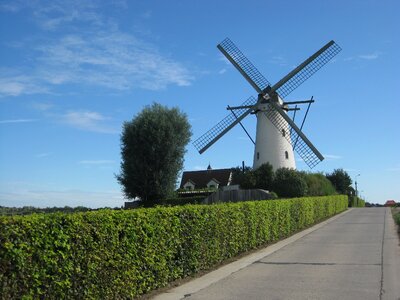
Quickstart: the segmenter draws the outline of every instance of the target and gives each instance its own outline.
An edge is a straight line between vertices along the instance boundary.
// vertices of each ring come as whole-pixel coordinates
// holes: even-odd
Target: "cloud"
[[[270,59],[269,60],[268,62],[274,64],[276,64],[280,66],[287,66],[288,64],[287,60],[283,56],[277,55],[279,56],[274,56]]]
[[[32,102],[32,107],[37,110],[40,111],[44,112],[50,110],[52,107],[53,109],[53,104],[46,102],[34,102],[33,104]]]
[[[62,85],[72,84],[82,86],[101,87],[113,90],[122,91],[137,89],[160,90],[170,85],[189,86],[194,79],[193,75],[183,64],[160,52],[157,46],[138,38],[133,34],[124,32],[118,29],[118,24],[113,20],[105,19],[98,11],[100,6],[105,10],[109,4],[95,1],[74,0],[72,1],[50,1],[45,5],[25,5],[32,11],[33,17],[44,30],[58,31],[58,35],[48,35],[46,40],[38,39],[34,36],[24,41],[20,46],[32,49],[29,59],[31,63],[23,69],[18,69],[12,74],[0,71],[0,95],[7,96],[17,96],[27,94],[48,93]]]
[[[218,73],[222,75],[222,74],[226,73],[227,70],[224,68],[222,69],[218,72]]]
[[[362,54],[354,56],[347,57],[342,60],[346,61],[352,61],[369,60],[373,60],[378,59],[381,55],[382,53],[378,51],[368,54]]]
[[[222,54],[219,54],[218,59],[218,60],[223,62],[227,65],[232,66],[231,62]]]
[[[342,159],[342,156],[330,154],[324,154],[323,157],[324,155],[325,159],[329,160],[333,160]]]
[[[131,35],[115,31],[116,32],[102,32],[90,37],[79,35],[68,35],[53,43],[41,46],[37,49],[41,54],[38,60],[44,68],[39,69],[39,75],[48,83],[55,85],[70,83],[100,86],[117,90],[128,90],[134,88],[140,88],[154,90],[162,89],[169,85],[189,86],[193,78],[184,66],[160,54],[156,48],[135,38]]]
[[[33,76],[25,75],[11,75],[8,70],[1,69],[0,72],[0,97],[11,96],[17,96],[25,94],[48,93],[47,88],[41,85]]]
[[[358,58],[366,60],[373,60],[377,59],[380,55],[380,53],[379,52],[375,52],[375,53],[360,55],[359,54]]]
[[[105,125],[104,121],[110,119],[97,112],[89,111],[69,111],[60,116],[61,122],[65,123],[75,128],[83,130],[96,132],[103,133],[118,133],[119,131],[110,127]]]
[[[4,124],[21,123],[25,123],[38,121],[35,119],[11,119],[9,120],[0,120],[0,124]]]

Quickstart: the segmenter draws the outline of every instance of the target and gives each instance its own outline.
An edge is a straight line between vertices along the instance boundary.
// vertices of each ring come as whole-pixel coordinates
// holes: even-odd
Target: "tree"
[[[352,181],[350,177],[347,172],[342,169],[336,169],[330,174],[326,174],[326,176],[332,183],[336,190],[339,194],[348,194],[349,192],[349,187],[351,187]]]
[[[271,191],[274,178],[274,171],[272,165],[269,163],[265,163],[260,166],[255,170],[253,171],[255,179],[255,184],[256,188],[267,190]]]
[[[117,179],[122,186],[126,197],[132,199],[138,197],[146,203],[150,204],[168,197],[174,190],[177,177],[179,172],[183,166],[185,148],[191,137],[191,128],[186,115],[177,108],[170,109],[159,104],[155,103],[150,106],[145,107],[139,114],[130,121],[124,123],[121,139],[121,154],[122,158],[121,167],[121,174],[116,176]]]
[[[232,168],[232,184],[237,184],[243,189],[251,189],[255,188],[256,181],[252,170],[250,166],[245,166],[244,169],[240,167]]]
[[[285,168],[278,168],[275,173],[275,177],[273,183],[273,191],[277,193],[279,197],[301,197],[306,195],[307,191],[307,185],[305,180],[301,173],[293,169]]]
[[[305,173],[304,171],[303,176],[307,184],[308,189],[307,190],[307,195],[310,196],[323,196],[336,194],[336,190],[330,181],[321,173]]]

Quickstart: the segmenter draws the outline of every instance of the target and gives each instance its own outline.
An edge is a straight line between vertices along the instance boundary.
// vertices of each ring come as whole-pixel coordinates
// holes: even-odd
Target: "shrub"
[[[362,199],[356,196],[349,196],[349,207],[365,207],[365,201]]]
[[[392,210],[393,216],[394,219],[397,224],[398,225],[400,226],[400,213],[399,211],[395,212],[395,210]],[[400,232],[400,227],[399,229]]]
[[[336,190],[335,188],[329,180],[321,173],[304,173],[306,172],[302,173],[307,185],[307,196],[323,196],[332,195],[336,194]]]
[[[82,299],[130,299],[156,288],[164,286],[169,282],[211,267],[228,258],[263,244],[275,241],[312,224],[347,209],[347,196],[336,196],[269,201],[260,201],[211,205],[191,205],[171,207],[160,207],[121,211],[107,210],[70,214],[59,213],[22,216],[0,217],[0,293],[4,299]]]
[[[285,168],[279,168],[275,173],[275,177],[273,183],[273,191],[277,193],[279,197],[287,198],[297,197],[301,197],[307,194],[307,186],[306,182],[301,173],[293,169]]]

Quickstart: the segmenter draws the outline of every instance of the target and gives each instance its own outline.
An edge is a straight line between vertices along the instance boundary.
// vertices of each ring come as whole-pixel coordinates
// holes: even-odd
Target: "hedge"
[[[400,226],[400,212],[398,211],[394,211],[396,210],[392,209],[393,217],[395,221],[397,224],[398,225]],[[400,233],[400,229],[399,227],[399,231]]]
[[[365,200],[362,199],[356,196],[351,196],[353,197],[349,197],[349,207],[365,207]]]
[[[52,214],[35,214],[27,216],[0,216],[0,295],[5,299],[70,299],[131,299],[156,288],[164,286],[169,282],[212,267],[226,259],[253,248],[275,241],[346,209],[348,203],[347,196],[331,196],[282,200],[229,203],[210,205],[191,205],[172,207],[161,207],[122,211],[105,210],[71,214],[56,213]]]

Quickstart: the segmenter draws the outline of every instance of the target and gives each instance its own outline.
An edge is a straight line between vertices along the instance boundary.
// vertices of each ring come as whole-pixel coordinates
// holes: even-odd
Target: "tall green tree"
[[[155,103],[146,107],[130,121],[124,123],[121,139],[121,154],[122,158],[121,167],[121,173],[116,176],[123,189],[124,194],[128,198],[133,199],[137,197],[146,203],[150,204],[166,198],[174,191],[178,174],[182,168],[186,151],[186,146],[191,138],[191,128],[186,115],[177,108],[168,108],[159,104]]]
[[[256,183],[255,184],[256,188],[267,190],[271,191],[275,174],[273,168],[271,164],[267,162],[267,163],[263,164],[253,171]]]
[[[331,173],[326,174],[326,176],[332,183],[335,188],[339,194],[347,194],[349,193],[352,182],[351,178],[350,177],[347,172],[342,169],[336,169]]]

